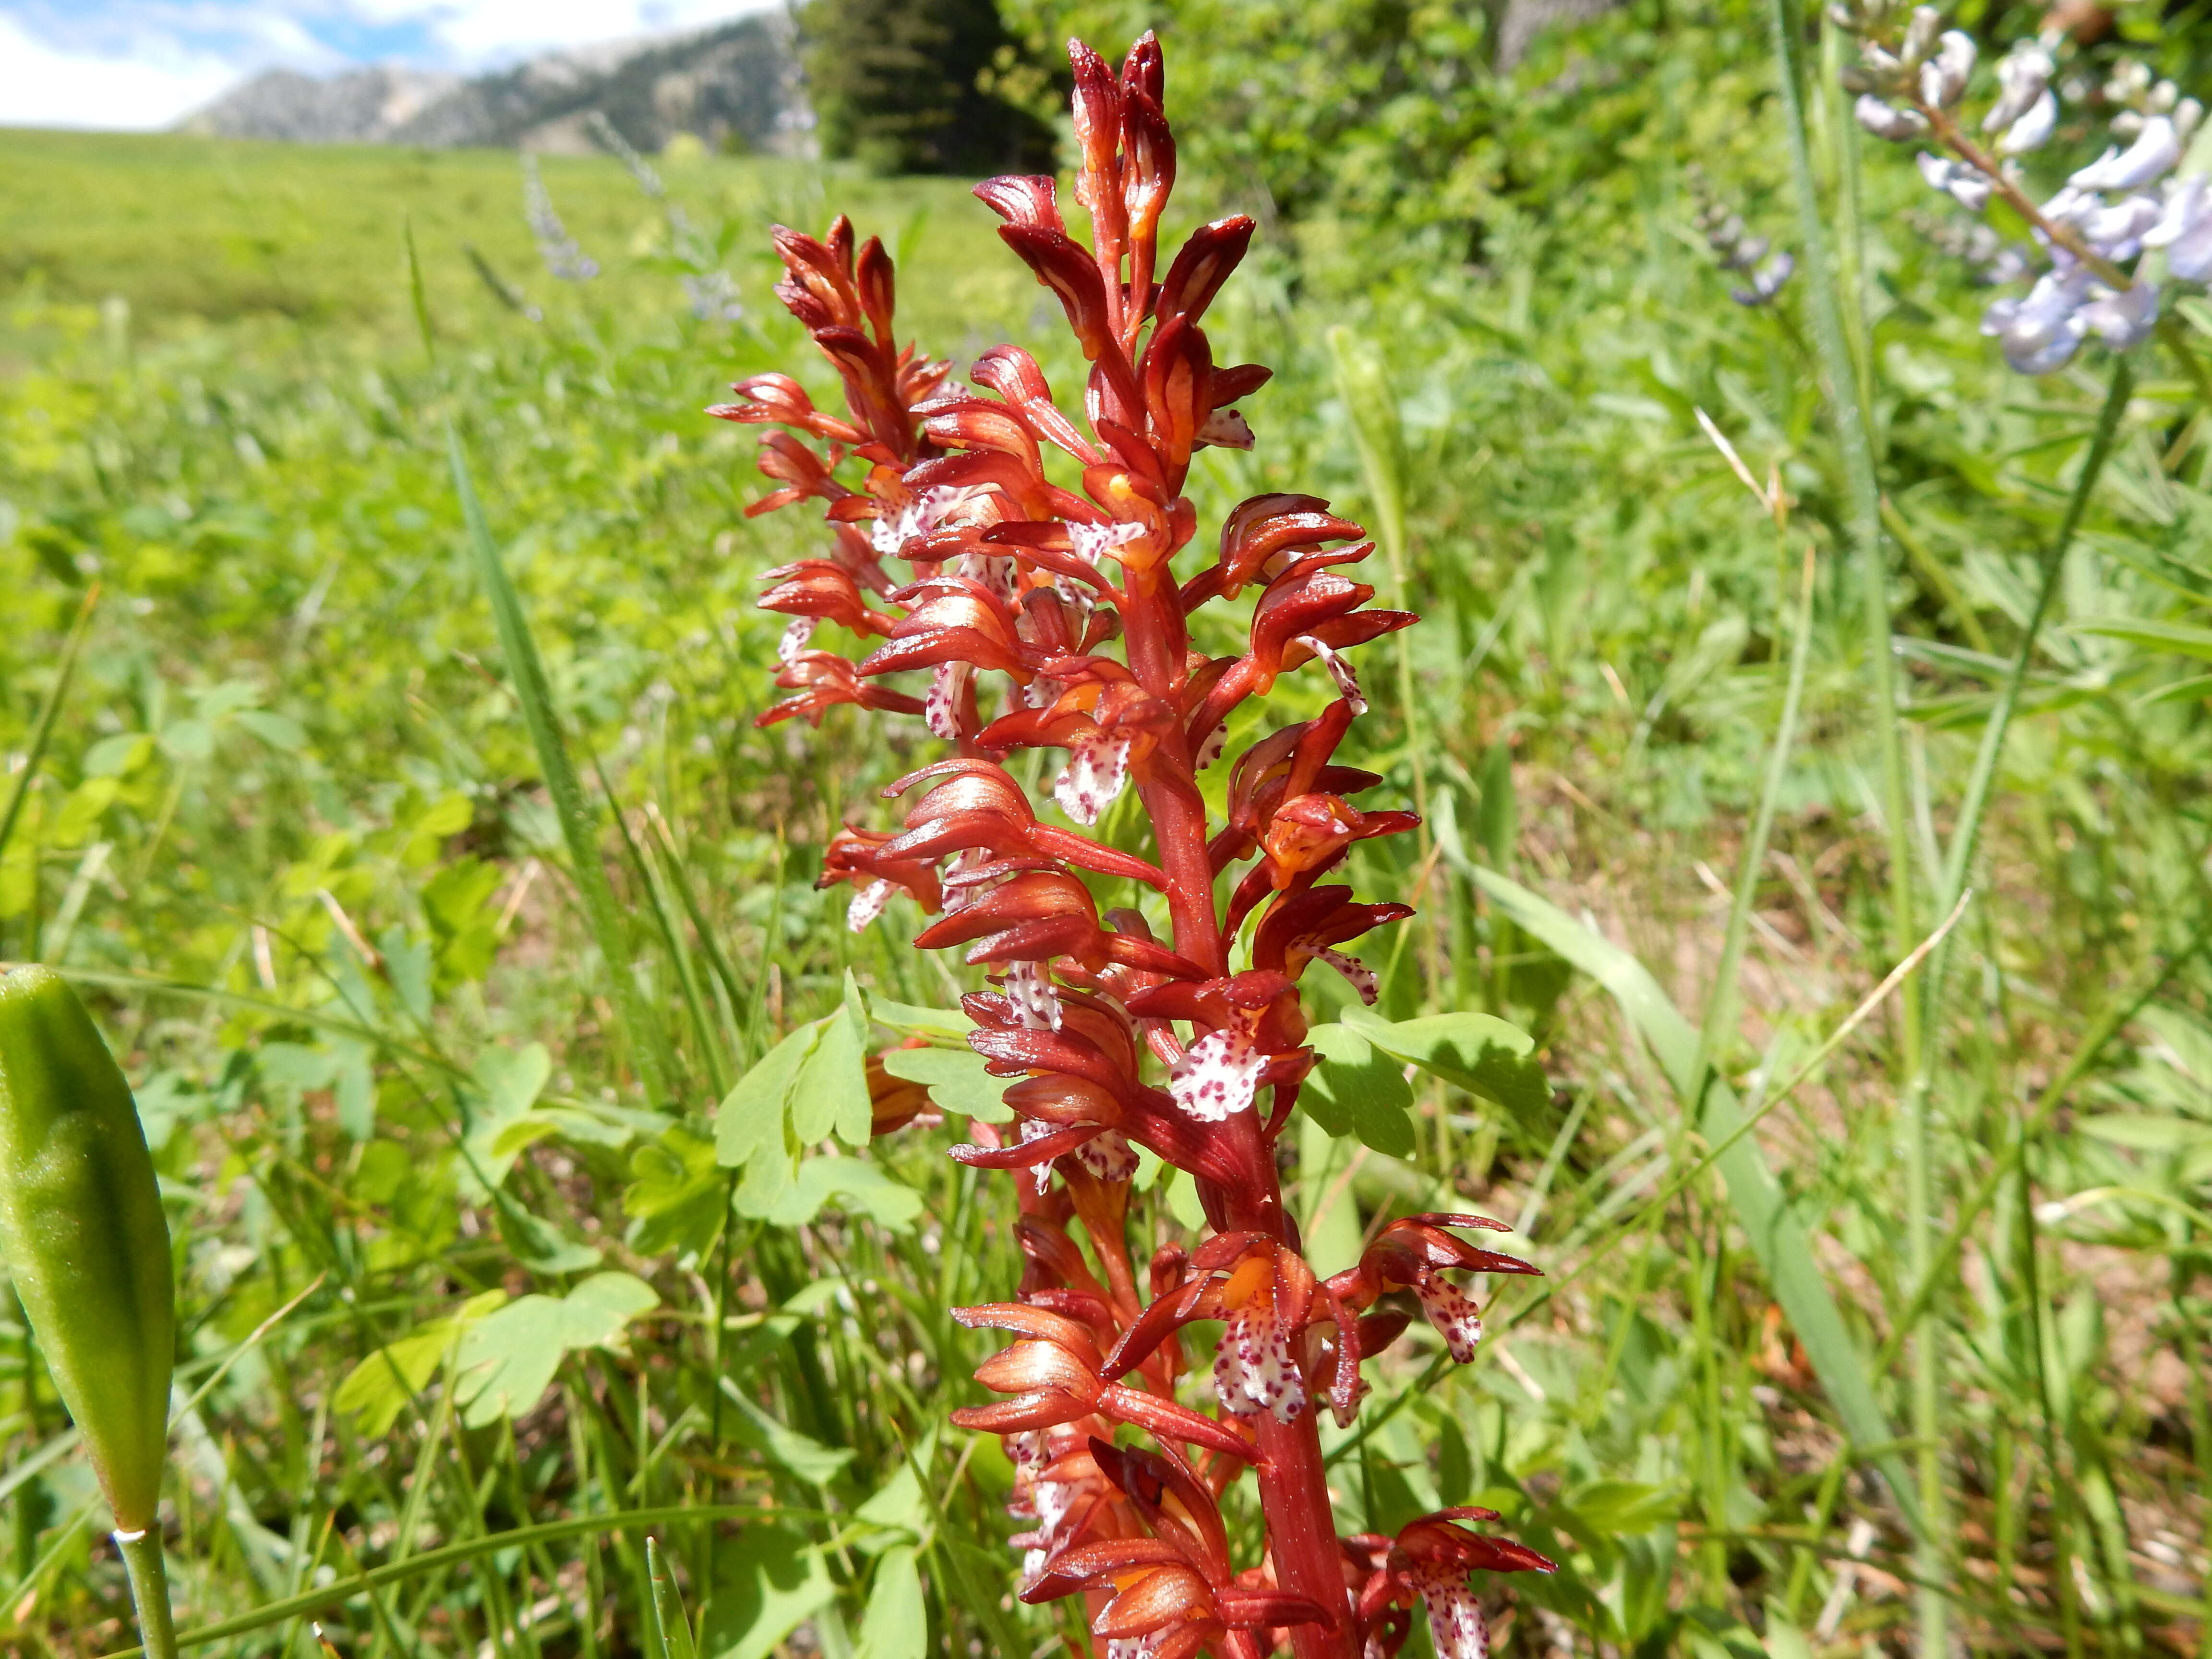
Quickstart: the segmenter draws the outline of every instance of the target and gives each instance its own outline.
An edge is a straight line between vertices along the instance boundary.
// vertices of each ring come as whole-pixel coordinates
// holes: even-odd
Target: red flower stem
[[[1285,1591],[1335,1610],[1346,1607],[1344,1573],[1314,1407],[1287,1425],[1265,1411],[1254,1419],[1261,1459],[1256,1474],[1277,1584]],[[1227,950],[1216,910],[1205,806],[1179,730],[1156,753],[1156,776],[1139,791],[1152,817],[1161,866],[1166,873],[1176,951],[1217,975],[1227,973]],[[1237,1161],[1250,1176],[1225,1190],[1228,1229],[1261,1231],[1295,1250],[1299,1243],[1284,1205],[1273,1153],[1255,1110],[1224,1120],[1216,1133],[1241,1141]],[[1175,592],[1153,578],[1132,584],[1131,603],[1124,613],[1130,669],[1152,695],[1170,698],[1179,663],[1170,661],[1170,641],[1181,637],[1180,616],[1168,616]],[[1348,1617],[1332,1628],[1310,1623],[1290,1626],[1295,1659],[1355,1659],[1352,1627]]]
[[[1344,1573],[1314,1407],[1286,1425],[1265,1412],[1255,1419],[1261,1460],[1255,1474],[1277,1583],[1282,1590],[1334,1609],[1346,1607]],[[1309,1622],[1288,1626],[1295,1659],[1355,1659],[1352,1624],[1345,1618],[1333,1629]]]
[[[1176,950],[1215,977],[1227,974],[1227,950],[1213,902],[1214,883],[1203,800],[1182,734],[1177,730],[1168,732],[1152,758],[1152,777],[1138,787],[1152,823],[1168,893]],[[1165,608],[1176,603],[1174,588],[1159,581],[1157,573],[1132,574],[1123,617],[1130,671],[1148,692],[1173,706],[1176,678],[1182,666],[1170,641],[1181,635],[1180,616],[1170,618]]]

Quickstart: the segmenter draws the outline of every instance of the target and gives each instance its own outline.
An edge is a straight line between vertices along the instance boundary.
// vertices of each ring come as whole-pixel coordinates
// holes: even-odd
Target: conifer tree
[[[811,0],[800,14],[808,78],[826,154],[859,159],[882,172],[980,173],[1003,169],[1050,169],[1054,137],[1047,124],[1024,104],[1022,88],[1045,90],[1045,78],[1025,63],[1018,44],[1001,22],[994,0]]]

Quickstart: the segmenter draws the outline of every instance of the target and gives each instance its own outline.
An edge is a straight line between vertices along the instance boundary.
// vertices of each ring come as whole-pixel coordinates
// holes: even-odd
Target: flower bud
[[[1855,114],[1861,125],[1872,135],[1893,142],[1901,142],[1918,137],[1927,131],[1927,122],[1917,112],[1897,108],[1872,95],[1861,96],[1855,106]]]
[[[2046,87],[2028,107],[2024,114],[2008,126],[1996,143],[1998,155],[2009,157],[2032,152],[2048,140],[2055,128],[2058,107],[2055,96]]]
[[[32,966],[0,976],[0,1246],[50,1374],[82,1437],[121,1531],[143,1532],[155,1522],[165,1460],[167,1404],[175,1343],[170,1241],[151,1161],[129,1086],[81,1001],[58,975]]]
[[[1954,29],[1943,34],[1936,54],[1921,67],[1921,82],[1923,102],[1945,109],[1955,104],[1964,94],[1976,59],[1976,47],[1972,37]]]
[[[1942,26],[1942,14],[1933,7],[1923,5],[1915,9],[1907,27],[1899,52],[1907,64],[1916,66],[1928,58],[1936,49]]]

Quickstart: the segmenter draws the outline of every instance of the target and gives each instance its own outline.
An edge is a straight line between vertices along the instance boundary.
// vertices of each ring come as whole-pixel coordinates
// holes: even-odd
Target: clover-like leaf
[[[985,1058],[965,1047],[893,1049],[884,1056],[884,1067],[892,1076],[926,1085],[936,1107],[945,1112],[998,1124],[1011,1121],[1014,1115],[1001,1099],[1010,1080],[989,1074]]]
[[[1308,1079],[1298,1103],[1332,1137],[1354,1134],[1369,1148],[1399,1158],[1411,1155],[1416,1145],[1410,1110],[1414,1098],[1403,1073],[1404,1061],[1376,1048],[1364,1035],[1340,1024],[1313,1026],[1308,1038],[1323,1061]]]
[[[504,1417],[520,1417],[533,1409],[550,1385],[562,1358],[571,1350],[606,1346],[617,1340],[631,1320],[658,1304],[658,1294],[635,1275],[611,1271],[591,1275],[562,1298],[535,1293],[502,1307],[465,1333],[455,1357],[458,1396],[465,1406],[464,1422],[478,1428]]]
[[[343,1379],[331,1401],[337,1410],[354,1415],[362,1433],[374,1437],[387,1433],[407,1402],[427,1386],[458,1337],[507,1302],[506,1291],[494,1288],[468,1300],[452,1316],[430,1322],[369,1354]]]

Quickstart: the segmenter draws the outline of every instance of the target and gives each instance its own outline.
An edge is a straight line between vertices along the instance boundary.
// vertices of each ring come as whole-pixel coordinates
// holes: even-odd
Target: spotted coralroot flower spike
[[[763,605],[790,617],[768,723],[850,704],[923,721],[951,750],[884,792],[910,803],[897,832],[849,827],[829,849],[823,884],[850,884],[855,927],[902,894],[933,917],[915,943],[964,951],[996,983],[964,1003],[1016,1121],[953,1152],[963,1163],[1017,1174],[1024,1276],[1008,1300],[957,1313],[1012,1339],[976,1376],[1000,1401],[956,1414],[962,1425],[1000,1435],[1018,1470],[1021,1596],[1032,1602],[1080,1593],[1103,1659],[1250,1658],[1285,1645],[1303,1659],[1390,1659],[1423,1605],[1443,1659],[1479,1659],[1488,1641],[1469,1573],[1552,1568],[1535,1553],[1468,1528],[1486,1513],[1448,1510],[1387,1537],[1337,1535],[1316,1422],[1322,1409],[1348,1425],[1367,1389],[1360,1368],[1422,1314],[1463,1361],[1480,1334],[1477,1308],[1451,1274],[1534,1271],[1460,1236],[1496,1224],[1469,1215],[1415,1215],[1385,1227],[1353,1267],[1323,1279],[1306,1262],[1277,1176],[1276,1146],[1313,1065],[1298,981],[1317,959],[1373,1000],[1374,978],[1345,947],[1411,912],[1329,880],[1358,842],[1411,829],[1412,815],[1352,804],[1381,779],[1334,758],[1363,702],[1346,653],[1416,618],[1367,606],[1374,591],[1350,574],[1373,545],[1313,496],[1263,495],[1229,513],[1211,560],[1174,569],[1200,530],[1183,487],[1195,450],[1254,442],[1235,404],[1269,378],[1265,368],[1217,365],[1201,323],[1254,232],[1243,216],[1200,226],[1161,268],[1157,234],[1176,169],[1158,46],[1147,34],[1116,73],[1086,46],[1073,44],[1077,180],[1093,245],[1070,236],[1050,178],[1000,178],[978,187],[1009,246],[1059,299],[1089,367],[1080,421],[1063,412],[1036,360],[1012,344],[983,354],[963,386],[894,337],[892,262],[841,217],[823,240],[779,228],[782,296],[843,380],[845,411],[821,411],[788,376],[755,376],[716,415],[767,426],[760,465],[778,487],[751,511],[821,500],[835,544],[773,573]],[[1202,1243],[1133,1255],[1128,1209],[1140,1147],[1193,1179],[1209,1226]],[[1301,672],[1335,689],[1322,714],[1272,730],[1227,763],[1224,811],[1212,815],[1197,781],[1249,702]],[[1220,1499],[1249,1468],[1267,1528],[1256,1559],[1232,1557]],[[1237,605],[1244,648],[1224,657],[1194,649],[1189,616],[1206,605]],[[1132,791],[1152,833],[1150,858],[1084,833]],[[1006,763],[1024,749],[1048,750],[1051,804],[1031,800]],[[1182,1333],[1200,1321],[1222,1326],[1206,1398]],[[825,623],[860,640],[859,659],[817,644]],[[886,1100],[880,1122],[910,1121],[919,1103]]]

